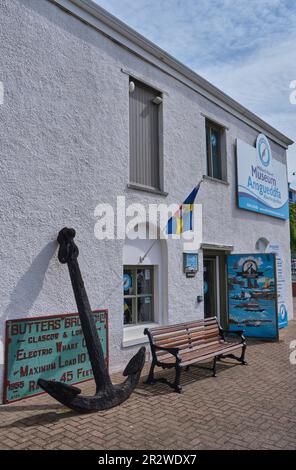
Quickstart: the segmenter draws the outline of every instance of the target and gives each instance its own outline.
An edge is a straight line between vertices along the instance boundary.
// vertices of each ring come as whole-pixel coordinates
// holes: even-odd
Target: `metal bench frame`
[[[152,384],[158,382],[164,383],[168,385],[178,393],[182,393],[182,386],[180,385],[181,371],[183,367],[185,367],[186,372],[192,366],[212,371],[213,377],[216,377],[216,363],[222,359],[227,358],[234,359],[245,366],[247,364],[245,357],[247,344],[242,330],[232,331],[221,328],[221,327],[216,316],[210,320],[216,320],[219,333],[220,339],[225,341],[225,336],[232,334],[239,336],[241,338],[241,342],[236,345],[242,348],[241,356],[236,356],[232,353],[228,354],[222,354],[218,351],[213,353],[213,367],[201,366],[195,363],[185,366],[182,366],[182,359],[179,354],[180,350],[178,347],[164,347],[156,345],[153,340],[153,335],[147,327],[144,331],[144,334],[148,336],[152,354],[152,361],[148,377],[146,381],[147,384]],[[175,368],[175,379],[173,383],[169,382],[166,378],[155,378],[154,373],[154,368],[157,366],[163,369],[170,369]],[[166,352],[173,355],[175,358],[175,362],[169,363],[162,362],[156,354],[157,350]],[[183,324],[186,329],[186,324],[191,325],[194,322],[188,322]],[[196,362],[203,362],[201,355]],[[204,348],[205,353],[203,356],[207,356],[207,347]],[[157,328],[153,328],[153,331],[157,331]],[[178,325],[170,325],[173,327]],[[201,321],[200,320],[202,326],[202,319]],[[208,359],[203,360],[207,361]]]

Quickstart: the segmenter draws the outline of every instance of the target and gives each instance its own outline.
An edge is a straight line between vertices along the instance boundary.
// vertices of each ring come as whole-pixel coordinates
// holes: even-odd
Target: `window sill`
[[[231,184],[226,180],[224,180],[212,177],[207,175],[203,175],[203,179],[214,183],[217,183],[220,184],[218,183],[228,186]]]
[[[145,328],[153,328],[151,327],[160,326],[156,323],[146,323],[148,324],[136,325],[137,326],[124,327],[123,333],[123,337],[122,346],[124,348],[134,346],[139,344],[148,343],[148,337],[143,333]]]
[[[168,194],[168,193],[156,188],[135,183],[131,183],[127,184],[127,186],[128,189],[143,191],[159,195],[166,197]]]

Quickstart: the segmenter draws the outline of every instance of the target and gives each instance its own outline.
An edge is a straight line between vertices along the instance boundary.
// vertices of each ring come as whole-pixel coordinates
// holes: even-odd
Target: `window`
[[[223,167],[222,150],[224,142],[223,143],[224,130],[223,128],[209,121],[206,121],[206,132],[207,154],[207,172],[208,176],[218,179],[225,179],[223,172],[224,168]]]
[[[151,188],[161,190],[160,174],[159,141],[160,110],[162,101],[162,98],[160,93],[136,80],[130,78],[129,109],[130,135],[130,183],[132,183]]]
[[[124,325],[133,325],[153,322],[154,316],[154,272],[153,267],[149,266],[138,267],[126,266],[124,268],[123,283],[124,305]]]

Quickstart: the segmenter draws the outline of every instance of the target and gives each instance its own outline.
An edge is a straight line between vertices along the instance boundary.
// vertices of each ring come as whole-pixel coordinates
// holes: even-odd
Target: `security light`
[[[152,101],[154,104],[159,105],[161,104],[163,100],[162,99],[160,96],[156,96],[158,97],[155,97]]]
[[[132,81],[130,81],[129,84],[129,92],[132,93],[135,91],[135,83]]]

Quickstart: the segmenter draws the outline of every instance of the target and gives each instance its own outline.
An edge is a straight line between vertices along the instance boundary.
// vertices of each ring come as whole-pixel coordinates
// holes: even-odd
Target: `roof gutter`
[[[256,126],[265,131],[266,135],[276,142],[286,148],[294,143],[292,140],[267,123],[255,114],[243,106],[169,54],[121,21],[91,0],[48,0],[104,34],[114,41],[127,48],[141,57],[192,88],[199,93],[225,110],[254,128],[258,130]]]

